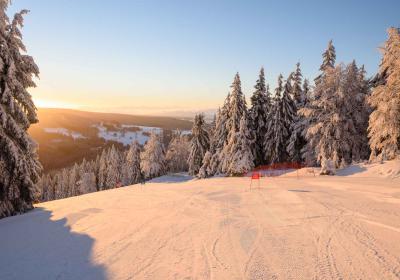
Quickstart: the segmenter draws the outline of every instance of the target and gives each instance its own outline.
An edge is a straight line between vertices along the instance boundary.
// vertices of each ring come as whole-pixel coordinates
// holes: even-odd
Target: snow
[[[162,128],[157,127],[141,126],[137,125],[123,124],[119,127],[115,127],[123,129],[117,130],[108,130],[104,125],[100,124],[95,124],[97,125],[92,125],[98,129],[98,137],[102,138],[107,141],[113,141],[121,143],[126,146],[131,144],[133,140],[137,140],[140,145],[144,145],[150,137],[147,135],[153,132],[157,134],[162,134]],[[134,127],[140,129],[140,131],[124,131],[123,128],[133,128]],[[188,129],[181,132],[183,135],[187,135],[191,133]]]
[[[161,177],[147,183],[38,204],[35,210],[23,215],[0,219],[0,279],[233,279],[398,279],[400,263],[400,178],[386,178],[398,166],[400,162],[386,162],[382,164],[361,164],[337,171],[340,175],[342,171],[348,176],[299,176],[261,177],[260,188],[249,191],[250,179],[245,177],[194,179],[183,174]]]
[[[157,183],[161,184],[170,183],[180,183],[189,181],[194,179],[194,177],[189,175],[185,173],[173,173],[175,174],[166,175],[152,179],[153,180],[148,181],[148,183]]]
[[[130,131],[119,131],[109,130],[104,126],[100,124],[98,125],[94,125],[98,130],[98,137],[102,138],[107,141],[113,141],[121,143],[127,146],[128,145],[132,143],[132,141],[137,140],[139,144],[143,145],[149,138],[147,135],[143,135],[143,131],[136,132]]]
[[[400,160],[394,160],[392,161],[387,161],[383,163],[371,163],[373,164],[364,163],[354,164],[350,166],[343,169],[337,171],[337,175],[340,176],[363,177],[372,177],[395,178],[400,178]]]
[[[81,133],[73,131],[71,131],[65,128],[44,128],[44,131],[47,133],[60,134],[68,137],[72,137],[74,139],[82,139],[87,138],[81,134]]]

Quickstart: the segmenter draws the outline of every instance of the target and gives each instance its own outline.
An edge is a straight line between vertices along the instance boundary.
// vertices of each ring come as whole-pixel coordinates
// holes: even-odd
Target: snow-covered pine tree
[[[105,183],[105,188],[108,189],[117,187],[121,182],[121,158],[118,150],[112,145],[111,149],[109,149],[109,150],[107,158],[107,165]]]
[[[310,108],[306,108],[304,112],[310,123],[307,133],[307,139],[315,152],[318,162],[322,163],[330,159],[337,168],[350,163],[352,160],[360,158],[360,137],[359,132],[356,127],[357,119],[363,115],[361,105],[363,96],[359,80],[359,71],[354,62],[345,67],[341,64],[333,68],[326,70],[324,75],[316,86],[315,91],[316,98],[311,102]]]
[[[336,55],[335,46],[334,48],[333,43],[331,39],[328,44],[328,46],[326,50],[323,54],[323,62],[321,65],[319,70],[322,72],[314,81],[316,86],[329,68],[330,69],[331,69],[335,67]]]
[[[264,138],[264,152],[265,160],[269,163],[277,162],[278,155],[275,148],[276,143],[276,127],[277,123],[280,118],[280,109],[279,111],[280,101],[283,89],[283,76],[280,74],[278,77],[277,86],[275,89],[272,106],[271,109],[271,113],[268,119],[267,125],[267,132]],[[282,135],[277,134],[281,137]]]
[[[351,151],[343,156],[344,160],[343,164],[350,164],[353,160],[358,161],[362,159],[367,159],[368,150],[367,124],[370,112],[366,102],[366,97],[369,93],[367,82],[364,77],[364,70],[358,68],[355,61],[354,61],[344,68],[342,88],[343,96],[339,96],[343,100],[343,104],[340,109],[345,119],[342,134],[341,132],[342,137],[351,146]]]
[[[96,178],[94,173],[92,172],[87,172],[83,173],[80,179],[77,183],[77,191],[76,195],[80,195],[97,191],[96,186]]]
[[[271,108],[272,104],[270,95],[268,87],[265,82],[264,68],[261,68],[258,80],[256,81],[255,90],[251,98],[251,107],[249,111],[250,122],[250,126],[253,140],[253,152],[255,160],[255,165],[260,165],[265,163],[264,150],[264,138],[266,134],[267,130],[267,123]]]
[[[160,140],[158,135],[153,131],[150,136],[149,140],[145,144],[143,152],[141,154],[141,168],[142,172],[146,178],[150,179],[151,178],[157,177],[165,174],[166,169],[165,154],[163,145]]]
[[[169,172],[183,172],[188,171],[188,166],[187,159],[189,158],[190,148],[190,143],[188,140],[187,136],[183,135],[180,131],[176,131],[168,147],[166,155],[166,159],[168,167]]]
[[[140,147],[139,142],[135,141],[133,142],[132,142],[128,151],[126,155],[125,161],[123,164],[124,168],[123,169],[124,172],[123,177],[123,184],[126,185],[130,185],[135,184],[140,182],[141,178],[140,156]]]
[[[376,158],[383,160],[397,158],[400,154],[400,28],[389,28],[387,41],[382,49],[383,55],[379,70],[379,74],[384,78],[382,82],[372,90],[372,93],[368,100],[374,111],[370,114],[368,131],[370,140],[371,156],[372,160]]]
[[[326,70],[324,75],[320,79],[315,88],[315,96],[319,96],[312,101],[311,106],[304,111],[305,115],[308,119],[310,124],[306,136],[310,146],[314,150],[318,162],[324,164],[335,157],[335,164],[337,167],[340,162],[340,139],[336,135],[335,131],[340,122],[340,118],[338,114],[337,102],[338,96],[338,90],[341,80],[342,67],[340,66],[334,68],[330,68]]]
[[[211,167],[211,163],[212,155],[210,151],[207,151],[203,159],[203,164],[200,169],[197,176],[200,178],[205,178],[209,177],[213,175],[213,172]]]
[[[79,179],[78,177],[79,175],[79,167],[77,163],[75,163],[69,170],[68,168],[69,173],[68,178],[68,191],[65,197],[70,197],[78,195],[78,189],[77,183]]]
[[[297,107],[301,107],[303,106],[305,97],[304,98],[302,87],[302,74],[300,66],[300,65],[299,61],[296,65],[296,69],[295,70],[292,74],[292,80],[293,82],[291,95]]]
[[[243,116],[248,114],[247,109],[246,100],[241,88],[241,83],[239,73],[236,73],[234,80],[231,86],[229,110],[226,128],[228,133],[227,140],[225,143],[220,155],[221,168],[222,172],[226,173],[227,172],[231,155],[229,151],[230,147],[229,142],[232,136],[239,132],[240,126],[240,122]]]
[[[254,166],[254,156],[251,149],[251,137],[250,132],[248,127],[247,114],[242,114],[240,122],[239,131],[230,133],[230,138],[227,145],[226,149],[228,150],[230,156],[226,162],[226,166],[224,172],[231,176],[241,175],[250,171]]]
[[[355,120],[356,130],[358,131],[359,139],[358,153],[360,158],[353,157],[353,159],[358,160],[365,160],[369,158],[370,154],[370,149],[368,135],[368,124],[370,115],[372,111],[371,107],[368,103],[368,98],[371,93],[371,87],[370,80],[366,79],[366,72],[363,64],[358,71],[359,92],[360,94],[358,99],[357,97],[357,105],[358,109],[357,112],[360,113],[356,115]],[[357,152],[353,152],[353,154],[357,154]]]
[[[222,108],[218,110],[216,117],[216,121],[215,128],[211,141],[210,146],[210,152],[212,155],[209,165],[209,176],[211,176],[222,172],[221,167],[221,162],[223,147],[227,143],[228,137],[228,132],[227,125],[229,117],[230,107],[230,94],[229,92],[225,100]]]
[[[287,150],[291,162],[303,162],[302,151],[307,142],[306,142],[304,134],[304,130],[306,129],[306,123],[304,117],[300,114],[301,110],[305,107],[306,103],[306,98],[302,88],[302,75],[299,62],[297,63],[295,72],[292,73],[293,80],[292,93],[291,95],[295,103],[296,112],[290,129],[291,133],[288,143]],[[308,84],[305,85],[308,87]]]
[[[102,190],[106,189],[106,185],[107,167],[107,159],[108,157],[107,152],[104,148],[99,158],[98,166],[97,181],[97,188],[98,190]]]
[[[235,133],[239,131],[241,118],[245,114],[247,114],[247,110],[246,101],[243,93],[241,87],[241,83],[239,73],[236,73],[234,80],[231,86],[232,90],[230,96],[229,116],[227,124],[228,133]]]
[[[311,145],[307,140],[306,134],[308,129],[310,125],[310,121],[308,117],[306,117],[306,113],[311,107],[311,103],[313,99],[312,91],[310,87],[309,83],[306,78],[303,83],[303,96],[305,97],[303,108],[297,111],[302,121],[298,123],[300,127],[295,128],[299,131],[302,131],[301,135],[303,139],[305,139],[306,143],[301,151],[301,157],[302,161],[304,161],[307,166],[314,166],[316,163],[316,158],[314,149]]]
[[[269,121],[267,134],[265,140],[265,154],[268,160],[273,163],[288,161],[287,148],[287,143],[291,133],[290,129],[296,112],[295,104],[291,96],[292,87],[291,86],[292,75],[289,75],[283,88],[283,79],[282,75],[279,75],[278,80],[278,85],[275,91],[274,103],[271,117]]]
[[[209,136],[206,127],[203,113],[195,116],[195,118],[192,130],[192,137],[190,147],[190,151],[188,160],[189,170],[189,175],[197,175],[200,169],[203,164],[203,160],[205,153],[209,150],[210,144]]]
[[[27,11],[23,10],[15,15],[11,23],[6,13],[9,2],[8,0],[0,0],[0,111],[0,207],[0,218],[24,212],[33,208],[32,204],[34,197],[35,185],[38,181],[41,170],[41,166],[38,160],[36,149],[36,144],[28,134],[27,131],[30,125],[37,122],[36,108],[27,89],[36,86],[32,78],[39,75],[39,70],[32,57],[26,54],[26,50],[22,40],[22,34],[19,28],[23,26],[23,16]]]
[[[43,202],[53,200],[55,199],[54,188],[53,182],[52,181],[52,177],[48,174],[46,174],[41,177],[39,182],[38,183],[38,187],[40,191],[40,202]]]

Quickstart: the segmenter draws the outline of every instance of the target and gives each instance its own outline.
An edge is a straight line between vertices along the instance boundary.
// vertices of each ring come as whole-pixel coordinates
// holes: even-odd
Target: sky
[[[26,16],[23,34],[29,55],[33,56],[41,72],[36,88],[30,90],[38,107],[60,107],[95,111],[158,115],[187,113],[213,110],[222,104],[237,71],[241,74],[243,93],[250,98],[261,65],[265,68],[267,82],[273,87],[280,72],[286,77],[300,61],[304,77],[314,80],[322,60],[321,55],[328,43],[331,38],[336,49],[337,61],[347,63],[355,59],[359,65],[364,64],[369,75],[373,75],[377,71],[381,57],[379,50],[386,38],[386,29],[391,26],[400,27],[400,0],[369,1],[355,0],[325,1],[321,0],[295,1],[238,1],[234,0],[190,1],[75,0],[14,0],[8,11],[9,15],[21,9],[27,9],[31,12]]]

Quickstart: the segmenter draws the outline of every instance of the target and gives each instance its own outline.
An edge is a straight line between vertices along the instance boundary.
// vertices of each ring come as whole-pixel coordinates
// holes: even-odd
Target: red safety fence
[[[300,169],[307,166],[305,164],[296,162],[285,162],[283,163],[276,163],[268,165],[264,165],[256,167],[254,170],[255,171],[275,170],[290,169]]]
[[[243,176],[250,177],[252,177],[252,179],[260,179],[258,178],[253,178],[253,176],[266,177],[280,176],[291,170],[296,170],[296,171],[302,168],[307,167],[304,163],[296,162],[286,162],[282,163],[276,163],[268,165],[264,165],[258,166],[251,171],[243,174]],[[298,171],[297,173],[297,178],[298,176]]]

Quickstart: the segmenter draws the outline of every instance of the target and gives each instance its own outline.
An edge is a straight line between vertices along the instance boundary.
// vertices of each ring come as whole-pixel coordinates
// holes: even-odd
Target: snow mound
[[[186,182],[194,179],[194,177],[189,175],[185,173],[174,173],[176,174],[172,174],[166,175],[152,179],[147,182],[151,183],[175,183]]]
[[[396,178],[400,178],[400,160],[394,160],[392,161],[388,161],[381,163],[364,163],[354,164],[342,169],[336,171],[338,176],[362,177],[373,177]]]
[[[359,177],[382,178],[389,178],[391,179],[400,178],[400,160],[394,160],[381,163],[369,163],[365,162],[353,164],[341,169],[337,169],[336,176],[349,177]],[[272,170],[261,171],[262,176],[271,177],[299,177],[299,178],[320,176],[321,167],[306,167],[298,170],[294,169],[290,169]],[[251,171],[246,175],[251,177]]]

